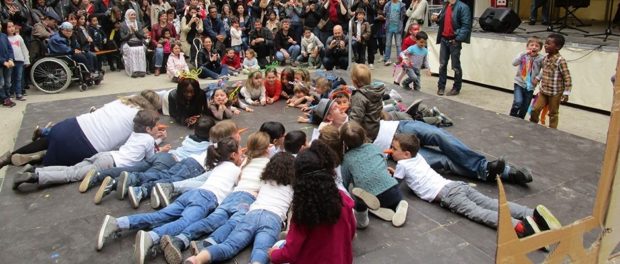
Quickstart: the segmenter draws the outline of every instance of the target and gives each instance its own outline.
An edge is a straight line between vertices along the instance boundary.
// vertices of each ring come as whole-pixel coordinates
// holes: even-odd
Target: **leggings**
[[[45,150],[48,148],[48,140],[45,138],[41,138],[37,140],[27,144],[12,152],[11,154],[29,154],[34,153]]]

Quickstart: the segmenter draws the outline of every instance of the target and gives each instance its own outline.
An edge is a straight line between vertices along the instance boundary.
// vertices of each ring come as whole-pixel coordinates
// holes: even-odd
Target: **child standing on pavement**
[[[23,90],[23,75],[25,67],[30,64],[29,54],[28,49],[23,39],[17,31],[13,22],[7,21],[7,31],[8,39],[12,47],[14,58],[14,66],[12,70],[11,87],[11,93],[14,93],[17,101],[25,101]]]
[[[422,69],[427,69],[428,76],[430,74],[428,60],[428,50],[426,47],[426,43],[428,39],[428,35],[425,32],[421,31],[416,34],[416,44],[407,48],[407,50],[403,51],[404,55],[409,57],[408,62],[403,64],[403,71],[405,71],[408,77],[403,81],[402,86],[403,89],[410,89],[409,85],[413,82],[413,90],[421,90],[421,78],[420,74]]]
[[[530,119],[533,123],[538,123],[541,110],[547,105],[549,108],[549,117],[550,121],[549,128],[557,128],[559,121],[559,110],[560,102],[566,103],[569,99],[569,96],[571,92],[572,84],[571,76],[565,59],[560,55],[559,51],[563,47],[565,40],[563,36],[559,34],[550,34],[545,41],[544,47],[547,54],[542,63],[542,69],[533,84],[541,83],[540,90],[536,103],[533,108]]]
[[[510,115],[515,117],[524,118],[530,105],[535,87],[534,82],[540,71],[544,56],[538,53],[540,52],[542,45],[542,41],[537,37],[530,37],[527,42],[526,51],[519,54],[513,61],[513,66],[518,66],[517,72],[514,81],[514,97],[512,106],[510,111]]]
[[[15,60],[12,47],[10,43],[6,34],[0,32],[0,61],[2,64],[0,67],[0,98],[4,107],[12,107],[16,105],[10,98],[11,78],[12,73],[12,69],[14,66],[14,60]],[[1,24],[0,29],[1,31]]]

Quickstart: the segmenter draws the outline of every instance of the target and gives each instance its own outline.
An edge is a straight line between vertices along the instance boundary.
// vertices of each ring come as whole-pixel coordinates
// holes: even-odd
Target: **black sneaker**
[[[531,172],[528,168],[519,168],[513,167],[511,166],[508,172],[508,175],[506,180],[513,183],[521,184],[525,184],[531,182],[533,180]]]
[[[495,180],[495,176],[497,175],[501,175],[503,172],[505,168],[506,163],[503,157],[500,157],[500,158],[494,161],[490,162],[487,163],[487,179],[490,180]]]
[[[182,240],[176,237],[173,237],[169,235],[164,235],[160,241],[160,247],[164,254],[167,263],[172,264],[179,264],[183,261],[182,251],[185,246]]]
[[[108,177],[105,177],[101,184],[101,185],[95,195],[94,199],[94,203],[96,204],[100,204],[102,199],[113,191],[116,183],[114,179],[113,180],[110,176],[106,176]]]
[[[16,174],[13,180],[12,190],[17,190],[20,185],[24,183],[37,183],[38,181],[38,177],[36,173],[24,171],[20,171],[20,172]]]
[[[541,231],[554,230],[560,229],[562,225],[558,219],[550,212],[550,210],[543,205],[537,205],[534,211],[533,218],[539,227]]]
[[[518,237],[521,238],[527,237],[541,232],[538,226],[534,220],[531,216],[527,216],[521,223],[523,226],[523,231],[521,232],[517,232]]]
[[[423,100],[424,99],[416,99],[418,100],[414,100],[414,102],[407,108],[406,113],[413,117],[415,116],[418,111],[419,106]]]

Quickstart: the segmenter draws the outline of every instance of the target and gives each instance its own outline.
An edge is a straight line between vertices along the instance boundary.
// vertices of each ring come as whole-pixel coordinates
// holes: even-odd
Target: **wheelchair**
[[[36,88],[45,93],[58,93],[68,88],[74,82],[78,83],[80,91],[84,91],[89,87],[93,85],[99,85],[103,79],[103,71],[97,78],[90,78],[90,73],[85,65],[77,62],[67,55],[47,55],[47,45],[43,41],[39,41],[39,51],[46,51],[36,59],[31,68],[30,75],[31,82]],[[37,45],[35,42],[31,44]]]

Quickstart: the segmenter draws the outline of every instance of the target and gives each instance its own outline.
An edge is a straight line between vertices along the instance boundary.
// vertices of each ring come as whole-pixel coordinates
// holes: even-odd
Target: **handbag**
[[[128,46],[132,47],[136,47],[143,46],[143,41],[138,38],[134,36],[135,37],[130,38],[127,42]]]

